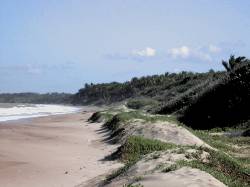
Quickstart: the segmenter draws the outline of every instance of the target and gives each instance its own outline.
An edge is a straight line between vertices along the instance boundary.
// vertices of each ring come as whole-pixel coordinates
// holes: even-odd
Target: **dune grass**
[[[199,159],[190,161],[184,161],[182,160],[177,162],[178,167],[188,166],[191,167],[199,169],[211,174],[213,176],[222,182],[230,187],[245,187],[250,185],[250,178],[249,171],[240,164],[237,160],[221,151],[215,151],[210,149],[206,149],[210,156],[208,158],[208,162],[203,162]]]
[[[200,160],[197,155],[197,159],[190,161],[179,161],[174,165],[168,168],[164,168],[163,172],[167,172],[172,171],[184,166],[188,166],[202,170],[210,174],[225,184],[231,187],[241,186],[245,187],[250,185],[250,172],[249,168],[250,164],[250,157],[238,157],[234,155],[237,154],[244,153],[250,144],[250,137],[230,137],[218,135],[212,135],[213,129],[212,131],[204,130],[193,130],[187,127],[185,127],[205,142],[218,150],[219,151],[210,150],[210,149],[194,147],[196,149],[203,149],[210,154],[207,163]],[[161,151],[178,147],[185,152],[185,147],[179,146],[172,144],[162,142],[158,140],[147,139],[141,136],[128,136],[126,142],[113,154],[118,158],[125,162],[125,166],[117,170],[107,177],[107,182],[109,182],[113,179],[119,176],[123,176],[129,169],[133,165],[145,155],[157,151]],[[99,114],[98,115],[105,117],[106,121],[105,125],[112,131],[117,130],[123,124],[133,125],[132,121],[138,119],[148,123],[153,123],[159,121],[166,121],[185,126],[176,120],[175,116],[150,115],[141,111],[131,111],[127,112],[121,111],[116,114],[111,114],[106,111]]]
[[[155,140],[144,138],[140,136],[130,136],[125,143],[125,144],[120,147],[114,154],[120,158],[124,163],[125,161],[125,166],[117,170],[107,177],[106,182],[110,181],[116,177],[126,173],[127,170],[139,160],[144,155],[151,153],[155,151],[159,151],[163,150],[172,149],[177,147],[176,145],[163,142],[159,141],[160,140]]]

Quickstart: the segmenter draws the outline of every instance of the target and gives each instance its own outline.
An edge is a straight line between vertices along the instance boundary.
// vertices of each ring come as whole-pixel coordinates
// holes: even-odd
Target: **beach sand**
[[[0,122],[0,186],[7,187],[72,187],[97,176],[101,175],[121,166],[119,162],[103,161],[103,158],[115,150],[115,146],[104,143],[105,133],[101,131],[101,123],[88,123],[87,120],[93,112],[77,112],[79,113],[33,118],[9,122]]]

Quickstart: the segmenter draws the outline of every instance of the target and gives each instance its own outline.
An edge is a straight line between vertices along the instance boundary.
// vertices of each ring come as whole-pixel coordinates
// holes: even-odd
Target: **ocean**
[[[14,104],[0,103],[0,121],[5,121],[22,119],[27,118],[37,117],[53,115],[62,114],[74,113],[80,110],[80,107],[69,106],[61,105],[57,105],[37,104]]]

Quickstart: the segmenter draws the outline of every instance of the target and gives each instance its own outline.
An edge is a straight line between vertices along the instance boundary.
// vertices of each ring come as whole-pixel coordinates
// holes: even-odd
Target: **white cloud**
[[[200,48],[193,48],[186,46],[180,46],[182,47],[172,48],[168,50],[168,56],[169,54],[172,58],[177,59],[179,58],[184,59],[192,58],[201,60],[206,61],[211,61],[212,59],[211,55],[209,53],[205,52]]]
[[[150,47],[147,47],[143,49],[139,50],[134,50],[129,53],[120,53],[108,54],[104,56],[107,58],[113,60],[127,60],[142,61],[149,60],[153,59],[153,60],[166,58],[172,58],[178,60],[178,59],[187,60],[196,60],[210,62],[211,62],[219,57],[217,56],[222,54],[221,53],[225,50],[220,47],[219,46],[210,44],[211,45],[202,46],[190,47],[192,46],[183,45],[179,47],[174,47],[167,50],[167,52],[162,52]],[[153,58],[148,58],[150,57],[155,57]]]
[[[169,49],[168,52],[173,58],[177,58],[179,57],[184,58],[188,58],[190,55],[190,49],[186,46],[181,46],[183,47]]]
[[[132,55],[144,57],[152,57],[156,55],[156,50],[150,47],[146,47],[145,49],[141,50],[134,50],[132,51]]]
[[[213,45],[209,45],[208,48],[209,52],[213,53],[217,53],[221,52],[221,48],[217,46]]]

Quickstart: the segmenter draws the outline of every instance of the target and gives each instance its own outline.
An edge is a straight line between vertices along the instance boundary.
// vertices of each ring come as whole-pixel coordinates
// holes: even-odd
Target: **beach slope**
[[[101,132],[101,123],[88,123],[87,119],[91,116],[92,112],[80,112],[72,114],[58,115],[21,120],[9,122],[0,122],[0,186],[11,187],[61,187],[72,187],[97,176],[101,175],[121,166],[119,163],[108,161],[103,161],[104,157],[112,152],[116,147],[106,144],[102,141],[105,137],[105,133]]]

